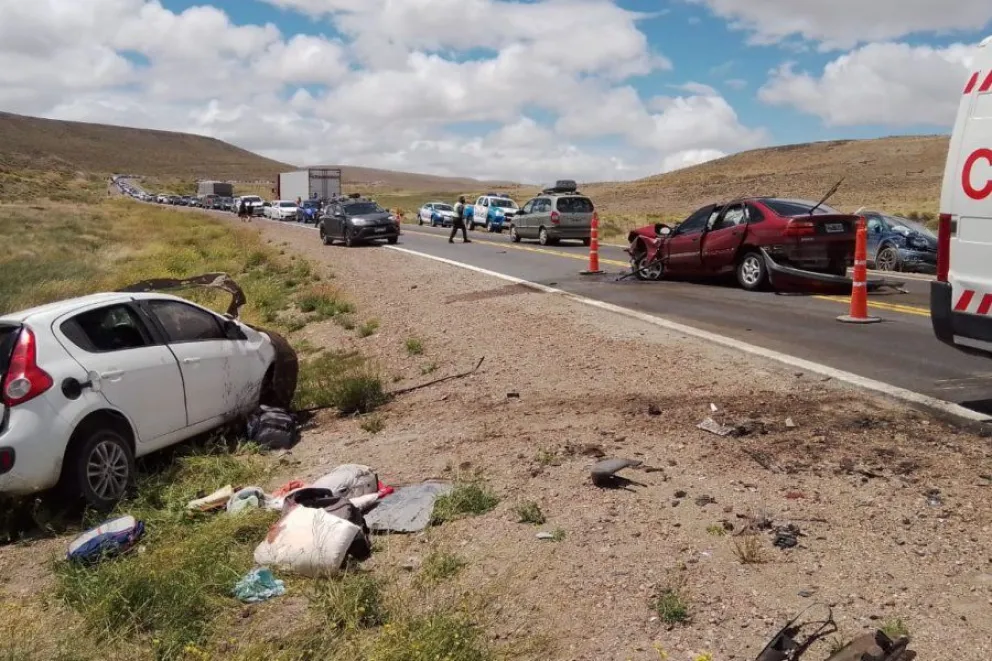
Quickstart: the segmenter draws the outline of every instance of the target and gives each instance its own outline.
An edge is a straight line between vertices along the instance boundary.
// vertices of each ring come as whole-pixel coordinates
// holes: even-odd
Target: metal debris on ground
[[[803,535],[797,525],[791,523],[786,525],[776,527],[773,532],[774,536],[773,545],[783,550],[796,547],[798,544],[798,538]]]
[[[711,496],[707,495],[699,495],[695,500],[696,505],[703,507],[712,504],[716,504],[716,499]]]
[[[911,640],[906,636],[901,636],[894,640],[881,630],[877,630],[872,633],[866,633],[856,638],[829,656],[825,661],[913,661],[918,656],[915,651],[908,649]]]
[[[662,410],[655,404],[649,404],[647,411],[648,415],[653,416],[659,416],[662,414]]]
[[[555,537],[553,533],[547,532],[540,532],[536,534],[536,538],[540,540],[554,540]]]
[[[592,483],[599,488],[620,489],[625,489],[632,485],[647,486],[615,474],[621,470],[639,467],[644,463],[640,460],[624,459],[605,459],[592,466],[591,471]]]
[[[697,428],[722,437],[728,436],[734,432],[735,428],[718,423],[711,417],[706,417],[697,427]]]
[[[758,655],[755,661],[798,661],[818,641],[838,631],[831,607],[820,604],[812,604],[783,626],[775,635]],[[802,620],[803,616],[810,610],[816,607],[822,607],[825,611],[826,617],[821,620]],[[850,661],[862,661],[851,658]]]
[[[794,421],[791,417],[787,417],[789,418],[786,418],[785,423],[786,428],[792,429],[797,427],[796,423]]]
[[[930,507],[941,507],[943,503],[939,489],[931,489],[926,493],[927,503]]]

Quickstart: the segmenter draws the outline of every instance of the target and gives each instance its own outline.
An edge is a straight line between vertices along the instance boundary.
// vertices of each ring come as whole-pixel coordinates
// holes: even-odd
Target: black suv
[[[386,240],[390,244],[396,244],[400,232],[399,221],[393,218],[390,213],[371,200],[354,197],[336,200],[327,206],[320,217],[318,224],[319,234],[324,245],[330,245],[336,240],[340,240],[350,247],[358,243],[376,240]]]

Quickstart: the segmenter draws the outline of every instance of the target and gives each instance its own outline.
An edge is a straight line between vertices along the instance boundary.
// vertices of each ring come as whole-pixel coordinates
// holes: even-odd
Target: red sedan
[[[756,290],[766,287],[772,277],[808,278],[829,282],[838,282],[846,279],[846,270],[853,260],[857,216],[842,213],[828,206],[802,200],[756,197],[702,207],[673,229],[661,223],[632,231],[628,237],[632,268],[638,279],[659,280],[667,274],[691,276],[714,276],[734,273],[740,285],[747,290]]]

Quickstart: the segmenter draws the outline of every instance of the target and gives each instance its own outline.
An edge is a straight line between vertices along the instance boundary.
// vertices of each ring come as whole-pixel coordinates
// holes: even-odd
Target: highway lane
[[[900,279],[907,293],[870,294],[871,313],[882,318],[884,323],[860,326],[839,323],[835,317],[846,312],[849,301],[845,296],[809,296],[746,292],[732,285],[710,282],[639,282],[633,279],[617,280],[628,268],[625,254],[620,247],[602,246],[600,260],[606,276],[583,276],[578,273],[587,265],[588,249],[577,244],[545,247],[530,243],[512,244],[506,235],[471,232],[472,245],[448,244],[446,230],[406,225],[399,244],[408,249],[469,264],[657,316],[777,351],[823,364],[988,413],[992,412],[992,363],[961,354],[935,340],[928,315],[928,278],[910,275]]]

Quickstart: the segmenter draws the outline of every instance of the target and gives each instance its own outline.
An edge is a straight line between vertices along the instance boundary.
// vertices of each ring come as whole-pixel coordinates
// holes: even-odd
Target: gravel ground
[[[330,322],[300,332],[317,346],[358,349],[373,357],[398,388],[467,369],[486,356],[479,373],[399,397],[384,411],[385,429],[374,436],[361,430],[358,421],[323,416],[291,455],[291,475],[311,478],[344,461],[368,463],[395,485],[479,470],[503,499],[498,509],[483,517],[454,522],[418,538],[392,538],[372,564],[396,567],[439,543],[469,560],[459,587],[486,596],[489,627],[500,642],[547,641],[529,656],[548,660],[659,659],[658,645],[675,660],[710,651],[715,659],[752,659],[783,622],[814,602],[832,605],[842,639],[899,619],[907,626],[921,659],[987,660],[992,657],[992,510],[986,497],[992,484],[988,441],[906,408],[835,383],[520,286],[383,248],[322,247],[314,233],[261,221],[255,227],[271,240],[331,268],[338,284],[359,306],[358,320],[379,319],[378,333],[365,339]],[[591,486],[588,469],[599,453],[642,460],[651,469],[623,473],[641,485],[611,492]],[[776,525],[795,524],[802,532],[794,549],[775,548],[771,530],[758,534],[760,563],[743,564],[735,551],[745,527],[766,519]],[[688,600],[691,622],[667,626],[650,607],[655,596],[678,584]],[[517,523],[512,506],[525,500],[538,502],[548,519],[542,528]],[[707,415],[738,428],[740,435],[720,437],[696,428]],[[413,336],[424,340],[425,355],[408,357],[404,342]],[[563,541],[539,541],[537,531],[564,530]]]

